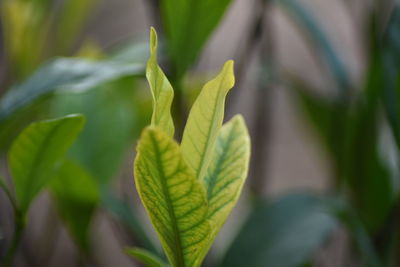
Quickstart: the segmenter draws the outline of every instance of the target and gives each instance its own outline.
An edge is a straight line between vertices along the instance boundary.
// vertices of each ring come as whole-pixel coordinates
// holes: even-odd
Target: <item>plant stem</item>
[[[273,86],[270,78],[274,71],[275,66],[273,38],[272,24],[270,20],[272,1],[270,0],[259,0],[260,7],[258,9],[262,11],[261,20],[262,29],[261,31],[262,37],[261,41],[260,62],[261,69],[258,80],[258,89],[256,95],[256,102],[254,106],[255,122],[253,130],[252,163],[252,179],[250,182],[250,187],[256,198],[262,198],[263,193],[267,179],[267,147],[269,140],[270,133],[271,105],[272,103],[271,94]]]
[[[7,252],[1,267],[10,267],[13,262],[14,257],[22,237],[22,234],[25,227],[25,220],[23,215],[19,212],[18,212],[16,213],[15,214],[15,226],[13,238],[11,242],[10,246]]]
[[[0,175],[0,188],[4,191],[13,207],[15,213],[19,212],[14,198],[11,192],[8,188],[4,181],[4,180]]]

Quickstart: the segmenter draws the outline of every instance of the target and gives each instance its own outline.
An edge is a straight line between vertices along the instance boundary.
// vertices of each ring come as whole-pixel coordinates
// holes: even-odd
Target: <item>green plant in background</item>
[[[172,266],[200,266],[220,229],[238,200],[247,174],[250,152],[250,141],[243,118],[239,114],[223,126],[225,96],[234,85],[233,62],[229,61],[225,64],[219,75],[204,86],[192,107],[184,132],[181,146],[173,140],[174,127],[170,111],[173,95],[173,89],[157,63],[157,37],[153,28],[150,39],[151,54],[147,67],[147,76],[153,96],[153,113],[151,125],[144,130],[138,144],[137,155],[134,165],[134,173],[137,190],[155,228],[165,252]],[[143,253],[133,251],[131,255],[141,255],[143,259]]]
[[[8,266],[12,264],[13,257],[21,238],[22,233],[26,225],[27,215],[30,205],[40,192],[48,186],[57,175],[58,169],[64,160],[64,155],[77,137],[83,126],[84,122],[84,117],[80,115],[71,115],[61,118],[33,123],[24,130],[14,141],[9,152],[9,167],[15,191],[15,197],[7,185],[1,180],[0,185],[7,195],[14,208],[14,215],[15,223],[13,240],[4,259],[3,266]],[[59,194],[59,190],[54,191],[56,198],[64,196],[73,188]],[[80,201],[77,197],[76,201]]]

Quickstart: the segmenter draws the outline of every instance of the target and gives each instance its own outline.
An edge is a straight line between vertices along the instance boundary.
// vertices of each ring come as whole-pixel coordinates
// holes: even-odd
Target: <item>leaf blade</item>
[[[158,44],[157,35],[155,29],[151,27],[150,36],[150,57],[148,61],[146,71],[146,75],[151,91],[153,99],[153,112],[151,122],[152,126],[157,126],[163,129],[167,133],[172,137],[174,133],[174,126],[171,114],[170,112],[174,94],[173,88],[162,70],[157,62],[157,52]]]
[[[177,76],[181,77],[192,63],[196,60],[207,40],[220,21],[227,8],[232,0],[221,0],[217,1],[211,0],[205,0],[201,1],[193,0],[184,1],[180,0],[163,0],[161,3],[161,9],[164,20],[165,28],[169,43],[170,53],[174,63],[177,72]]]
[[[12,146],[9,153],[9,164],[15,187],[17,202],[22,211],[26,211],[29,207],[30,203],[50,179],[53,172],[54,166],[63,156],[72,144],[83,127],[84,121],[84,117],[80,115],[70,115],[64,117],[52,120],[37,122],[30,125],[17,137]]]
[[[212,227],[211,239],[213,241],[237,202],[247,175],[250,155],[250,140],[246,125],[242,116],[238,115],[223,126],[217,141],[217,145],[214,153],[212,162],[209,167],[208,172],[204,180],[208,195],[209,209],[207,217]]]
[[[200,252],[207,243],[210,230],[209,224],[206,219],[207,209],[207,202],[204,189],[183,159],[178,144],[160,129],[151,127],[144,130],[138,146],[138,154],[136,158],[134,171],[136,186],[143,203],[157,232],[168,258],[173,266],[199,266],[201,262]]]
[[[196,176],[200,181],[204,176],[211,158],[211,156],[220,129],[222,125],[224,114],[225,98],[229,90],[234,86],[233,61],[226,62],[218,76],[206,84],[203,88],[191,109],[186,126],[184,130],[181,146],[183,156],[190,167],[195,171]]]
[[[125,250],[127,254],[133,257],[142,263],[149,267],[166,267],[167,265],[158,257],[152,253],[146,250],[138,248],[129,248]]]
[[[90,247],[89,240],[89,227],[97,206],[100,200],[100,196],[98,187],[93,177],[88,172],[75,162],[68,160],[64,160],[61,165],[57,170],[55,179],[52,180],[50,184],[50,190],[55,201],[56,205],[57,211],[76,243],[85,253],[89,254]]]

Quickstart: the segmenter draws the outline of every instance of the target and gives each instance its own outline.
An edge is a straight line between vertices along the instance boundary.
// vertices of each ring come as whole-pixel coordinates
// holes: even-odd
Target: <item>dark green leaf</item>
[[[134,64],[121,63],[117,61],[105,60],[107,61],[90,61],[81,59],[63,58],[59,58],[48,63],[43,66],[26,81],[10,89],[8,93],[0,100],[0,124],[8,117],[20,109],[30,104],[39,98],[58,89],[79,90],[89,89],[107,81],[126,76],[143,73],[144,65],[138,63]]]
[[[254,267],[281,267],[298,266],[306,262],[323,243],[335,227],[337,223],[335,218],[328,213],[329,211],[322,199],[315,196],[304,194],[293,194],[284,197],[270,204],[264,203],[255,208],[234,241],[224,258],[221,267],[249,266]]]
[[[50,184],[50,188],[56,204],[58,213],[66,225],[71,234],[79,246],[85,253],[89,253],[89,236],[88,232],[92,218],[99,201],[99,191],[96,182],[90,174],[77,164],[69,160],[65,160],[58,169],[55,175],[55,177]]]
[[[210,35],[217,26],[223,15],[231,0],[204,0],[200,1],[196,0],[162,0],[161,3],[165,29],[167,36],[170,54],[174,62],[178,77],[184,74],[187,69],[197,58]]]
[[[135,106],[136,101],[133,88],[134,82],[130,77],[122,80],[116,81],[79,94],[69,93],[56,94],[52,103],[53,111],[57,116],[65,114],[78,112],[84,114],[87,119],[87,124],[84,130],[72,148],[70,155],[89,171],[99,183],[108,183],[116,174],[121,165],[123,160],[140,128],[140,115]]]

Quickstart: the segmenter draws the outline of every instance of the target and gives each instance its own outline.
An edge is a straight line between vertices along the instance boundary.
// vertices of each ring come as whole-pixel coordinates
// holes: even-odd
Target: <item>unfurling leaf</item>
[[[196,178],[193,172],[186,164],[181,154],[179,146],[176,142],[159,128],[151,127],[143,131],[138,147],[134,171],[137,190],[155,228],[170,262],[175,266],[184,267],[199,266],[202,260],[201,253],[208,242],[210,231],[210,226],[207,220],[207,200],[204,188]]]
[[[194,171],[197,179],[202,180],[207,170],[215,145],[216,140],[223,121],[224,115],[225,98],[228,92],[234,85],[233,61],[227,61],[218,76],[206,84],[203,88],[191,109],[184,132],[181,146],[183,155],[186,161]]]
[[[137,155],[134,165],[134,171],[136,186],[143,203],[157,232],[170,263],[174,267],[199,267],[218,233],[238,200],[247,175],[250,153],[250,139],[243,118],[239,115],[223,126],[225,97],[234,84],[233,61],[227,61],[219,75],[204,86],[192,108],[184,131],[181,147],[173,139],[171,131],[172,119],[170,113],[170,101],[161,108],[157,105],[166,100],[154,98],[152,126],[146,128],[142,134],[137,150]],[[160,266],[158,261],[153,261],[149,255],[141,253],[136,253],[138,258],[149,266]],[[155,33],[152,28],[151,38],[152,48],[150,62],[154,61],[154,66],[159,69],[154,55],[156,47]],[[154,96],[152,82],[148,76],[149,82]]]
[[[157,48],[158,46],[157,35],[154,29],[155,28],[151,28],[150,39],[150,57],[147,64],[146,72],[146,76],[149,83],[153,99],[153,111],[151,123],[154,126],[158,126],[171,136],[175,135],[174,134],[174,126],[171,114],[170,112],[174,94],[172,87],[170,83],[163,72],[159,66],[157,62]]]

